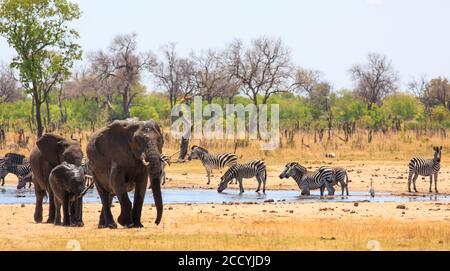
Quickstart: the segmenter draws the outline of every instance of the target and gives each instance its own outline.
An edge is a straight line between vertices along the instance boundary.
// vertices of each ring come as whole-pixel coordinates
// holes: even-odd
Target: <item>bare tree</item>
[[[439,77],[433,79],[427,84],[426,93],[432,105],[441,105],[445,107],[450,110],[450,83],[449,83],[447,78],[443,77]]]
[[[305,93],[310,97],[311,97],[315,88],[319,83],[321,81],[322,73],[322,72],[315,70],[311,70],[298,67],[294,74],[294,86],[296,91],[300,93]]]
[[[365,65],[356,65],[352,67],[350,71],[352,78],[356,84],[355,93],[367,103],[369,111],[374,104],[380,104],[382,99],[396,90],[397,84],[399,80],[398,74],[394,69],[390,60],[388,60],[386,56],[378,54],[372,53],[368,55],[368,63]]]
[[[235,78],[239,80],[241,84],[242,92],[251,99],[254,104],[258,107],[258,97],[261,96],[261,103],[265,105],[272,94],[288,91],[290,89],[289,80],[289,76],[292,70],[290,60],[290,52],[284,45],[281,39],[271,39],[266,37],[262,37],[252,41],[250,48],[244,48],[243,43],[237,40],[232,43],[227,53],[227,62],[229,71]]]
[[[196,89],[196,73],[193,61],[187,58],[183,58],[179,57],[176,51],[176,44],[171,43],[162,47],[162,51],[163,57],[152,66],[150,70],[160,87],[162,87],[168,93],[171,109],[176,105],[179,98],[183,102],[189,103]]]
[[[13,70],[8,66],[6,65],[1,65],[0,68],[0,103],[7,102],[13,102],[19,99],[23,98],[23,92],[19,89],[17,81],[15,78]]]
[[[431,99],[429,99],[428,88],[429,81],[426,76],[427,75],[422,75],[417,78],[413,78],[407,85],[408,89],[420,100],[425,107],[425,111],[429,113],[432,106],[433,105]]]
[[[227,87],[228,82],[230,77],[226,72],[223,61],[221,53],[215,50],[210,50],[202,52],[198,55],[193,54],[192,57],[195,63],[196,67],[196,80],[199,93],[203,98],[207,100],[208,104],[211,104],[213,99],[222,95]]]
[[[154,64],[154,58],[151,53],[143,54],[137,52],[137,35],[133,32],[132,34],[118,35],[113,41],[107,52],[99,51],[90,56],[92,73],[96,75],[105,88],[113,88],[122,99],[122,109],[124,118],[130,117],[130,108],[134,100],[141,90],[139,84],[143,72],[150,66]]]

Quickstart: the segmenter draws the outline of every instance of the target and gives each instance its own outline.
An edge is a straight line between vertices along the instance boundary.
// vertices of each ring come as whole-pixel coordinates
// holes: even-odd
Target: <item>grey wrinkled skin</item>
[[[81,227],[84,225],[82,219],[82,194],[85,189],[85,177],[83,168],[64,162],[53,169],[50,174],[49,178],[50,186],[54,196],[55,208],[55,218],[54,225],[61,225],[61,205],[63,208],[63,220],[62,225],[65,226]]]
[[[141,215],[148,179],[149,177],[157,211],[157,217],[154,223],[159,224],[162,216],[163,206],[161,195],[161,177],[160,173],[161,167],[160,157],[164,143],[162,133],[157,123],[152,120],[146,122],[131,120],[115,121],[92,135],[87,146],[87,153],[95,184],[102,202],[102,208],[99,220],[99,228],[113,228],[117,227],[111,212],[112,196],[117,195],[121,208],[121,212],[118,218],[119,224],[126,227],[143,227],[141,220]],[[134,189],[134,199],[132,204],[127,193]]]
[[[42,223],[43,218],[42,213],[43,210],[42,205],[44,197],[48,194],[49,206],[49,215],[46,223],[55,223],[55,213],[54,196],[49,183],[49,176],[51,171],[57,166],[63,162],[67,162],[80,167],[83,155],[79,142],[73,140],[69,140],[57,135],[49,134],[45,134],[37,141],[30,155],[30,165],[32,170],[36,199],[36,203],[34,217],[35,223]]]

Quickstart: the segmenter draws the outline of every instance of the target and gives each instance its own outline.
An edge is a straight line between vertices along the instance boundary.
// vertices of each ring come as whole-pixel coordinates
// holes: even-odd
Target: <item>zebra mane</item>
[[[289,163],[285,166],[288,167],[292,167],[300,171],[301,172],[302,172],[306,173],[307,171],[306,167],[303,166],[296,162],[292,162],[290,163]]]
[[[193,151],[195,149],[201,150],[200,151],[205,153],[209,153],[207,149],[196,145],[192,146],[191,151]]]

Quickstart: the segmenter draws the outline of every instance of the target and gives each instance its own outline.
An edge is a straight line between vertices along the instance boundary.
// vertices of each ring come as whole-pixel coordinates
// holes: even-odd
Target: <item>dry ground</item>
[[[77,240],[83,250],[367,250],[369,240],[377,240],[383,250],[450,250],[450,203],[441,202],[399,203],[359,203],[358,207],[351,203],[319,202],[315,203],[284,203],[280,202],[252,205],[245,204],[233,205],[212,204],[198,205],[166,205],[161,226],[153,226],[156,210],[147,204],[143,211],[144,229],[97,230],[100,204],[86,204],[84,210],[85,228],[66,228],[43,224],[37,225],[32,221],[34,205],[0,205],[0,250],[66,250],[70,240]],[[255,144],[246,148],[237,149],[241,161],[264,158],[268,167],[267,189],[299,190],[293,180],[280,180],[278,176],[287,162],[298,161],[312,170],[323,165],[347,167],[350,175],[350,191],[368,191],[371,176],[377,192],[405,193],[407,189],[407,164],[410,157],[415,154],[432,157],[431,145],[444,145],[444,152],[439,184],[440,193],[450,194],[450,138],[414,138],[414,134],[401,134],[377,135],[372,144],[367,144],[363,135],[355,137],[348,143],[336,142],[326,145],[314,144],[311,137],[304,137],[304,146],[300,146],[301,138],[296,138],[297,146],[266,153],[260,151]],[[165,188],[195,188],[216,189],[221,173],[216,171],[211,185],[207,186],[204,168],[197,160],[189,163],[175,164],[167,168],[167,182]],[[429,180],[418,178],[418,191],[428,194]],[[212,152],[233,151],[232,146],[208,146]],[[255,180],[248,180],[243,183],[248,192],[256,187]],[[176,144],[167,144],[164,152],[169,155],[176,151]],[[328,151],[338,154],[336,159],[323,158]],[[7,183],[14,186],[17,182],[16,177],[8,176]],[[116,218],[120,209],[117,203],[113,209]],[[1,150],[0,155],[8,151]],[[73,247],[73,242],[68,246]]]
[[[359,203],[358,207],[352,203],[279,203],[225,205],[221,204],[189,205],[166,205],[161,226],[154,226],[152,222],[155,216],[155,208],[146,205],[143,212],[144,229],[121,229],[113,230],[96,228],[100,208],[100,204],[86,204],[84,210],[85,228],[67,228],[45,224],[36,224],[32,221],[33,205],[0,205],[0,220],[2,224],[0,235],[0,249],[5,250],[63,250],[74,247],[74,240],[79,243],[82,250],[270,250],[366,250],[372,248],[368,243],[372,240],[378,241],[382,250],[450,250],[450,203]],[[116,218],[120,209],[117,203],[113,209]]]

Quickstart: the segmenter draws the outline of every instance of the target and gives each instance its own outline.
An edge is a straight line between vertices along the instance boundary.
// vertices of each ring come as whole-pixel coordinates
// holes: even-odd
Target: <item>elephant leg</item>
[[[113,190],[119,201],[121,208],[121,212],[118,219],[119,224],[128,228],[133,227],[132,212],[132,205],[127,193],[127,188],[126,190],[125,183],[126,183],[124,174],[120,172],[117,168],[113,168],[110,179],[113,186]]]
[[[71,203],[71,212],[70,214],[71,226],[77,227],[81,227],[85,225],[84,224],[82,220],[82,198],[80,197],[81,198],[77,198],[72,202]]]
[[[105,190],[99,185],[95,184],[102,203],[102,208],[100,216],[98,228],[110,228],[112,229],[117,228],[117,224],[114,221],[113,214],[112,216],[111,209],[112,201],[113,197],[112,194]]]
[[[57,225],[61,225],[61,202],[57,199],[55,197],[55,219],[54,224]]]
[[[36,202],[34,216],[34,221],[37,223],[42,223],[43,219],[43,209],[42,205],[43,203],[43,199],[46,193],[45,194],[45,190],[40,189],[40,187],[39,186],[35,186],[35,190]]]
[[[142,208],[144,201],[146,190],[145,188],[147,184],[147,180],[148,180],[147,174],[144,175],[136,177],[135,182],[136,180],[135,188],[134,199],[132,211],[133,227],[137,228],[141,228],[144,227],[141,222],[141,216]]]
[[[47,223],[49,223],[53,224],[55,219],[55,211],[54,196],[53,192],[50,188],[48,192],[49,200],[49,214],[48,218]]]
[[[63,221],[62,225],[65,226],[70,226],[70,212],[69,197],[67,193],[68,192],[64,192],[62,200],[63,202]]]

